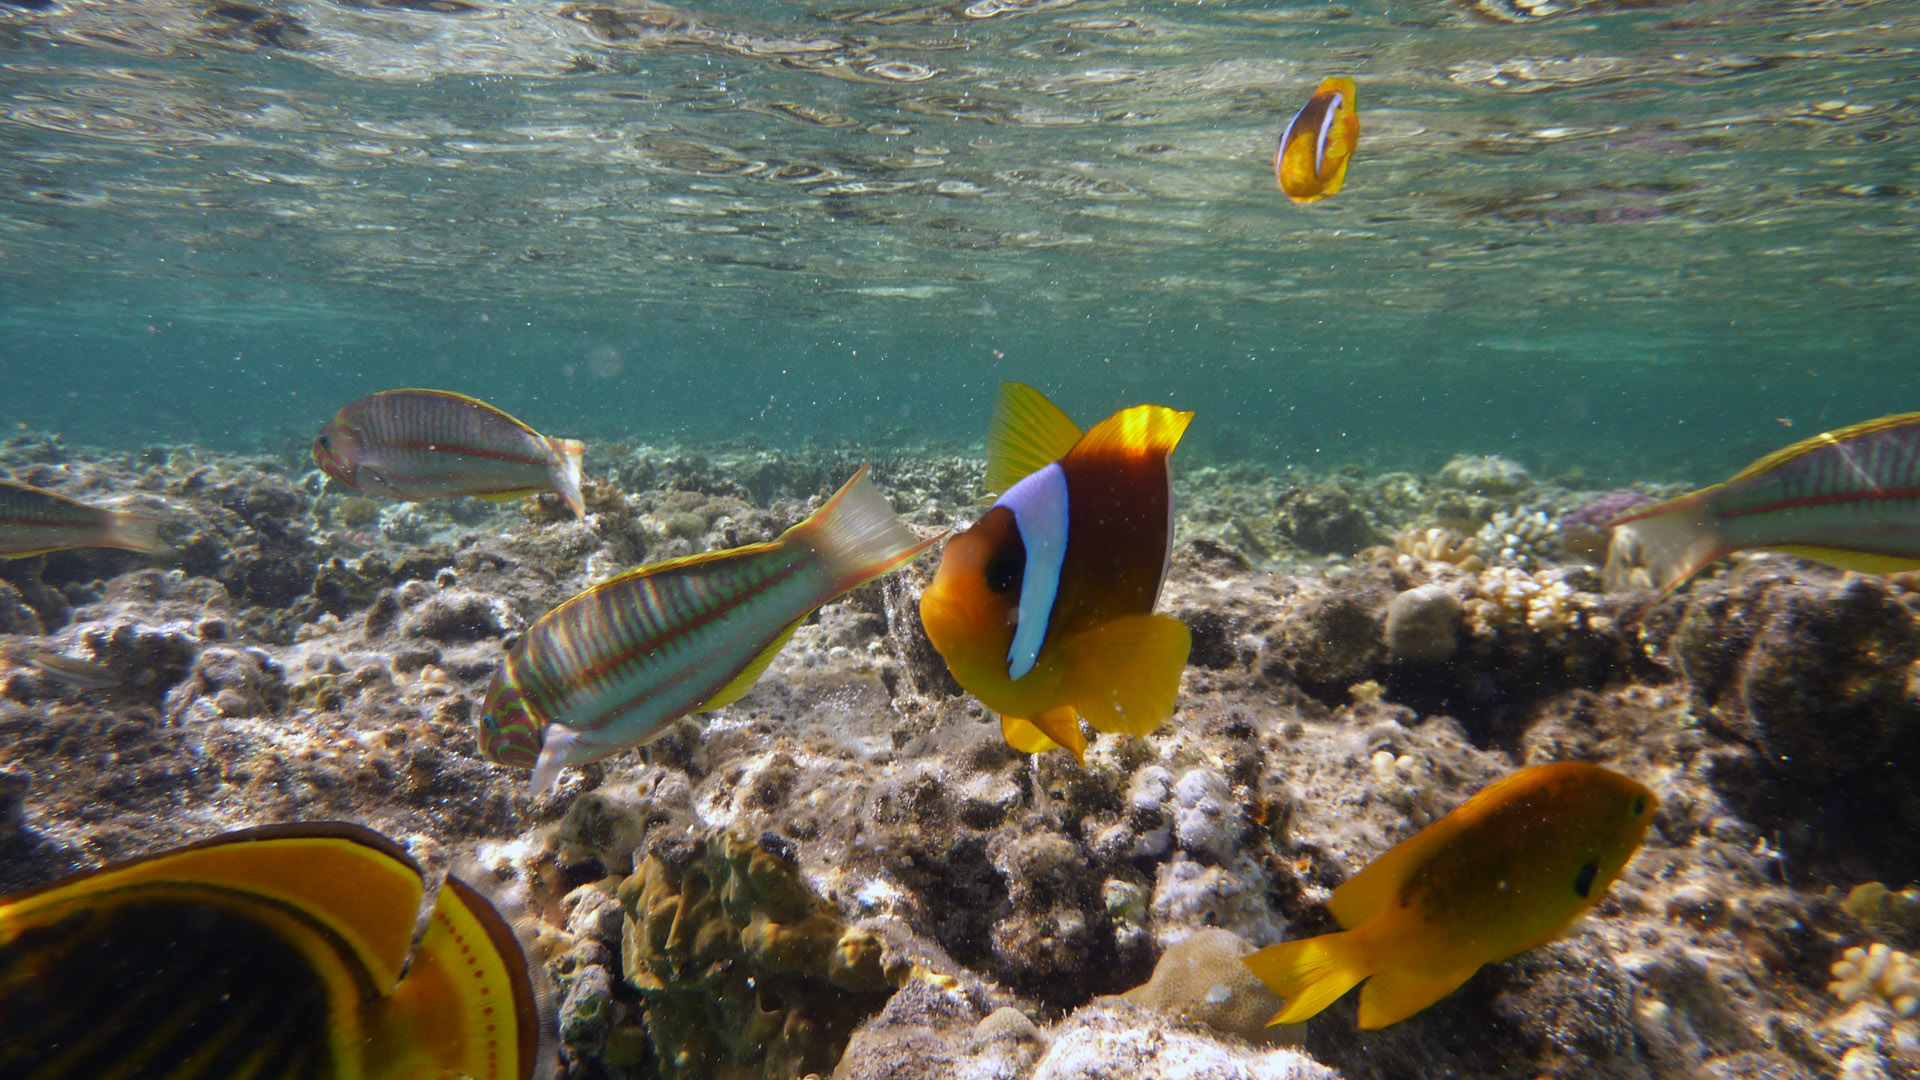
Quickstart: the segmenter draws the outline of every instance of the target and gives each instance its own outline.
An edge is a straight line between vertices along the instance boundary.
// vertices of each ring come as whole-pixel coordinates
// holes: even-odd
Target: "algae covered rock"
[[[812,893],[776,845],[722,831],[681,844],[657,843],[617,892],[626,914],[621,944],[626,979],[645,999],[647,1027],[665,1077],[779,1080],[833,1069],[855,1025],[885,1004],[892,987],[881,965],[881,943],[870,933],[848,927],[833,907]]]
[[[1134,1003],[1253,1042],[1277,1043],[1295,1040],[1297,1028],[1269,1028],[1266,1023],[1281,1008],[1281,1001],[1241,960],[1254,951],[1253,945],[1227,929],[1201,929],[1166,950],[1148,982],[1122,995]]]

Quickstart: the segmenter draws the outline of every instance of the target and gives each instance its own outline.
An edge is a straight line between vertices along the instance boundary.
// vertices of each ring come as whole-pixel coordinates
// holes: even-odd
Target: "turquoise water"
[[[237,450],[305,438],[350,397],[397,385],[445,386],[488,398],[554,435],[639,440],[975,444],[1000,378],[1038,384],[1083,419],[1146,399],[1198,409],[1191,454],[1313,467],[1432,468],[1456,451],[1501,452],[1548,471],[1578,466],[1596,480],[1712,479],[1785,441],[1919,403],[1915,356],[1920,4],[1847,2],[1102,3],[994,0],[913,6],[736,2],[684,8],[632,3],[64,3],[0,10],[0,423],[106,446],[188,441]],[[1357,78],[1364,135],[1342,194],[1303,208],[1275,191],[1270,162],[1277,133],[1325,74]]]

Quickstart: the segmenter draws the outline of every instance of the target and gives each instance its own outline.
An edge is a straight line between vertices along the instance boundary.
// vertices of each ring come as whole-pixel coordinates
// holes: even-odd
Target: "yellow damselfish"
[[[1246,965],[1287,1003],[1270,1023],[1300,1023],[1319,1013],[1363,979],[1358,1018],[1361,1029],[1382,1028],[1420,1011],[1455,990],[1484,965],[1552,941],[1598,900],[1637,850],[1658,803],[1652,791],[1632,779],[1599,767],[1578,762],[1558,762],[1525,768],[1484,788],[1456,810],[1394,847],[1336,890],[1327,905],[1345,931],[1271,946],[1244,958]]]

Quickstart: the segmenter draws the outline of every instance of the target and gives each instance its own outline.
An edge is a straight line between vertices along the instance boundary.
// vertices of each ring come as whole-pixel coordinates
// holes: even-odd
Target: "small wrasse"
[[[586,516],[580,486],[583,443],[544,436],[519,420],[484,402],[452,392],[424,389],[400,389],[377,393],[348,404],[322,429],[313,446],[314,460],[327,475],[355,491],[407,500],[470,495],[501,501],[545,491],[557,492],[578,517]]]
[[[0,900],[0,1076],[84,1080],[111,1076],[305,1078],[316,1080],[414,1080],[429,1077],[523,1080],[553,1074],[542,1000],[514,932],[485,898],[452,875],[434,896],[418,945],[413,944],[428,884],[419,866],[396,843],[364,827],[342,822],[259,827],[81,874]]]
[[[652,739],[673,718],[726,705],[747,693],[807,616],[831,599],[904,564],[940,538],[922,541],[901,522],[862,468],[823,507],[773,541],[685,557],[630,570],[581,593],[541,617],[509,652],[489,687],[477,727],[482,755],[504,765],[532,769],[534,791],[550,789],[564,766],[590,762]]]
[[[1482,789],[1454,811],[1392,848],[1334,891],[1327,905],[1344,931],[1275,945],[1244,957],[1249,968],[1286,1002],[1270,1024],[1300,1023],[1319,1013],[1364,979],[1357,1018],[1362,1029],[1383,1028],[1428,1007],[1466,982],[1481,967],[1554,940],[1603,895],[1637,849],[1657,806],[1652,791],[1625,776],[1585,763],[1559,762],[1525,768]]]
[[[1296,203],[1311,203],[1340,192],[1360,134],[1355,83],[1350,77],[1329,77],[1322,81],[1306,105],[1290,121],[1280,141],[1275,160],[1275,176],[1281,190]]]
[[[21,558],[75,547],[102,547],[123,549],[148,554],[165,553],[167,549],[158,536],[159,520],[149,516],[94,507],[43,489],[0,479],[0,558]]]
[[[1015,748],[1033,754],[1064,745],[1079,759],[1086,745],[1082,717],[1098,731],[1146,735],[1172,715],[1192,638],[1179,619],[1152,613],[1165,576],[1173,532],[1169,457],[1194,414],[1147,404],[1120,411],[1084,433],[1059,409],[1029,385],[1003,382],[988,436],[987,488],[1002,493],[981,519],[947,545],[935,578],[921,597],[920,614],[930,640],[960,685],[1001,716],[1003,735]]]
[[[14,664],[32,668],[49,677],[80,690],[101,691],[118,689],[124,686],[124,680],[105,665],[27,644],[0,643],[0,658]]]
[[[1648,568],[1664,595],[1723,557],[1740,550],[1765,549],[1789,553],[1850,570],[1889,573],[1920,568],[1920,412],[1878,418],[1809,438],[1759,459],[1723,483],[1638,509],[1609,523],[1616,530],[1607,576],[1624,577],[1617,562],[1631,561]]]

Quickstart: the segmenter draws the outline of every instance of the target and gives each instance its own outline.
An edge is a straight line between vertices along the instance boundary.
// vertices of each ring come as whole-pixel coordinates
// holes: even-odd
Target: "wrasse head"
[[[350,489],[357,490],[357,465],[355,461],[356,431],[337,417],[326,425],[315,439],[312,450],[315,462],[326,475]]]
[[[934,579],[922,595],[920,612],[929,639],[965,685],[968,671],[997,669],[1003,679],[1006,674],[1006,658],[1017,626],[1026,552],[1012,510],[996,506],[965,532],[948,542]]]
[[[485,758],[510,767],[530,769],[535,766],[541,750],[546,721],[535,714],[516,680],[509,675],[506,663],[496,672],[486,694],[478,723],[477,737],[480,750]]]

